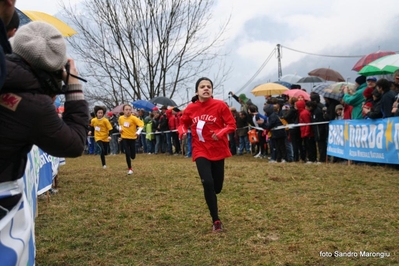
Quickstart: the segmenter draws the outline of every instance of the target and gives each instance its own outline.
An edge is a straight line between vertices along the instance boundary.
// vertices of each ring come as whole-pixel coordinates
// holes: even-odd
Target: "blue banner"
[[[12,195],[22,193],[22,198],[19,203],[0,220],[0,257],[2,260],[1,265],[9,266],[20,265],[26,265],[30,266],[35,264],[35,247],[34,224],[36,213],[37,195],[45,192],[51,188],[53,179],[58,172],[60,163],[60,159],[49,155],[40,150],[37,146],[33,146],[29,154],[23,178],[16,181],[10,181],[3,188],[0,195]]]
[[[350,120],[335,120],[330,122],[329,127],[329,132],[327,152],[328,155],[334,156],[350,160],[358,161],[393,164],[399,164],[399,117],[393,117],[391,118],[382,119]]]

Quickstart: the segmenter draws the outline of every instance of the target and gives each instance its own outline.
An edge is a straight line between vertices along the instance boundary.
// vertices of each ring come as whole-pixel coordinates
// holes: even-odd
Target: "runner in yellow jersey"
[[[139,136],[144,127],[144,123],[137,117],[132,115],[132,107],[128,104],[124,104],[123,109],[124,115],[119,117],[119,124],[122,141],[122,144],[124,148],[126,157],[126,161],[128,166],[128,175],[133,174],[132,166],[131,164],[131,160],[135,159],[136,154],[135,143],[137,136]]]
[[[89,136],[94,134],[95,141],[99,148],[101,161],[104,169],[106,169],[105,155],[108,154],[109,149],[110,133],[113,127],[109,121],[104,115],[106,111],[105,107],[99,106],[95,106],[94,110],[96,117],[92,119],[90,125],[93,128],[88,133]]]

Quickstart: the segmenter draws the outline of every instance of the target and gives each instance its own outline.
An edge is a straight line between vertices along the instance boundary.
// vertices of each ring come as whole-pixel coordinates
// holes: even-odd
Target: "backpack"
[[[258,143],[259,141],[258,134],[256,129],[252,129],[248,131],[248,135],[250,143],[253,144]]]

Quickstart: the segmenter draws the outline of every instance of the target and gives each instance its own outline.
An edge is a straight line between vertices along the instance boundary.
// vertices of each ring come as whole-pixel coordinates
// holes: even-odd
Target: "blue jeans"
[[[173,154],[172,147],[172,132],[167,132],[166,134],[165,132],[166,140],[167,147],[167,151],[169,154]]]
[[[149,153],[154,153],[154,140],[146,139],[147,151]]]
[[[186,156],[188,157],[192,157],[192,136],[191,132],[188,132],[187,135],[187,152]]]
[[[88,154],[95,154],[95,142],[94,137],[90,136],[87,137],[88,145]]]
[[[143,153],[147,153],[148,152],[147,150],[146,135],[147,134],[140,134],[140,143],[143,148]]]
[[[119,152],[119,148],[118,139],[120,136],[120,134],[118,133],[112,133],[111,135],[110,146],[111,154],[118,154]]]
[[[286,159],[288,162],[292,162],[294,161],[294,157],[293,148],[291,141],[288,140],[288,137],[285,138],[286,155],[287,158]],[[282,158],[284,159],[286,158]]]
[[[250,154],[250,143],[248,137],[249,136],[239,136],[239,152],[237,153],[242,154],[243,154],[244,148],[246,151],[246,153]]]

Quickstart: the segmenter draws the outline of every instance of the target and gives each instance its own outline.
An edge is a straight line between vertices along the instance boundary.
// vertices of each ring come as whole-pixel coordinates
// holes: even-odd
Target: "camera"
[[[62,75],[64,71],[64,69],[59,69],[61,70],[58,70],[53,73],[56,79],[62,80]],[[64,67],[67,74],[67,80],[68,78],[69,75],[68,75],[70,72],[70,64],[68,61]]]

